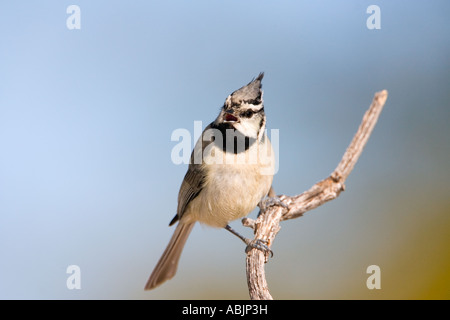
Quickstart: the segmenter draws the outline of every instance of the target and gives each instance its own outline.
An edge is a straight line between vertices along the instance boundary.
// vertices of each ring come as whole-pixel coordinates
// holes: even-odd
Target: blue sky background
[[[167,226],[175,213],[178,190],[187,167],[173,164],[170,155],[175,143],[170,138],[173,131],[181,127],[193,132],[194,120],[201,120],[204,127],[216,117],[227,95],[264,71],[263,89],[269,129],[280,129],[280,163],[273,185],[278,194],[297,195],[333,172],[377,90],[388,89],[389,99],[364,152],[348,180],[346,191],[337,199],[299,218],[283,223],[273,246],[275,255],[266,266],[268,285],[275,299],[450,299],[450,207],[448,182],[450,178],[450,30],[448,1],[234,1],[35,1],[1,1],[0,12],[0,299],[247,299],[244,244],[225,231],[196,226],[187,243],[175,278],[152,292],[143,292],[143,286],[174,230]],[[382,290],[368,290],[366,268],[373,263],[381,267]],[[68,30],[66,8],[73,3],[81,8],[81,30]],[[81,290],[66,289],[67,267],[74,264],[81,268]],[[381,8],[381,30],[368,30],[366,7],[374,4]],[[231,224],[249,237],[252,233],[237,221]]]

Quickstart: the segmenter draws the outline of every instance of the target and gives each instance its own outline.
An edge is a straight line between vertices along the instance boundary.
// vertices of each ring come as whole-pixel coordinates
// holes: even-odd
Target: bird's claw
[[[253,249],[255,249],[259,250],[263,252],[267,261],[268,256],[273,257],[273,252],[268,246],[268,241],[266,240],[258,239],[254,239],[248,241],[245,251],[247,253]]]
[[[259,205],[260,209],[265,210],[269,207],[276,206],[280,206],[286,209],[290,208],[278,197],[267,197],[267,198],[261,201]]]

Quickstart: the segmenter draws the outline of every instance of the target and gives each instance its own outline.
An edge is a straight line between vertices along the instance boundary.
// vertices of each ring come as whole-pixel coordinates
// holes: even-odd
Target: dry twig
[[[388,95],[387,90],[383,91],[376,93],[369,110],[365,114],[358,130],[339,164],[329,177],[317,183],[308,190],[296,196],[290,196],[282,195],[277,197],[287,206],[287,208],[277,205],[265,208],[261,208],[260,214],[256,220],[245,218],[242,220],[243,225],[253,228],[255,235],[255,239],[265,240],[270,248],[280,228],[280,221],[301,217],[304,213],[338,197],[341,191],[344,191],[345,187],[344,183],[352,170],[362,152],[382,110]],[[272,299],[270,294],[265,276],[264,265],[268,258],[261,250],[253,249],[247,252],[246,263],[247,281],[251,300]]]

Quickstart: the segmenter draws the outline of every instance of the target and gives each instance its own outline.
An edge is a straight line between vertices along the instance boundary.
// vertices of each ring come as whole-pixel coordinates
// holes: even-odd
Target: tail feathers
[[[178,262],[187,239],[195,223],[191,223],[185,224],[179,223],[176,228],[172,237],[169,243],[157,264],[154,269],[145,287],[145,290],[150,290],[160,285],[167,280],[171,279],[175,274],[177,270]]]

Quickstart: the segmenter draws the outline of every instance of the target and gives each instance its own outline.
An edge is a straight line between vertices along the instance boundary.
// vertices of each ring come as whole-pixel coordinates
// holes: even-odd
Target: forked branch
[[[365,114],[357,131],[336,169],[332,172],[330,176],[314,185],[308,190],[299,195],[293,196],[281,195],[277,197],[287,206],[287,208],[277,205],[264,208],[261,208],[260,214],[255,221],[247,218],[242,219],[243,224],[254,229],[255,239],[265,240],[270,248],[280,228],[280,221],[301,217],[306,212],[338,197],[341,191],[345,190],[345,182],[360,156],[367,142],[387,99],[388,92],[385,90],[376,93],[369,109]],[[253,249],[247,252],[246,263],[247,281],[251,300],[272,299],[268,287],[265,277],[264,264],[268,258],[261,250]]]

